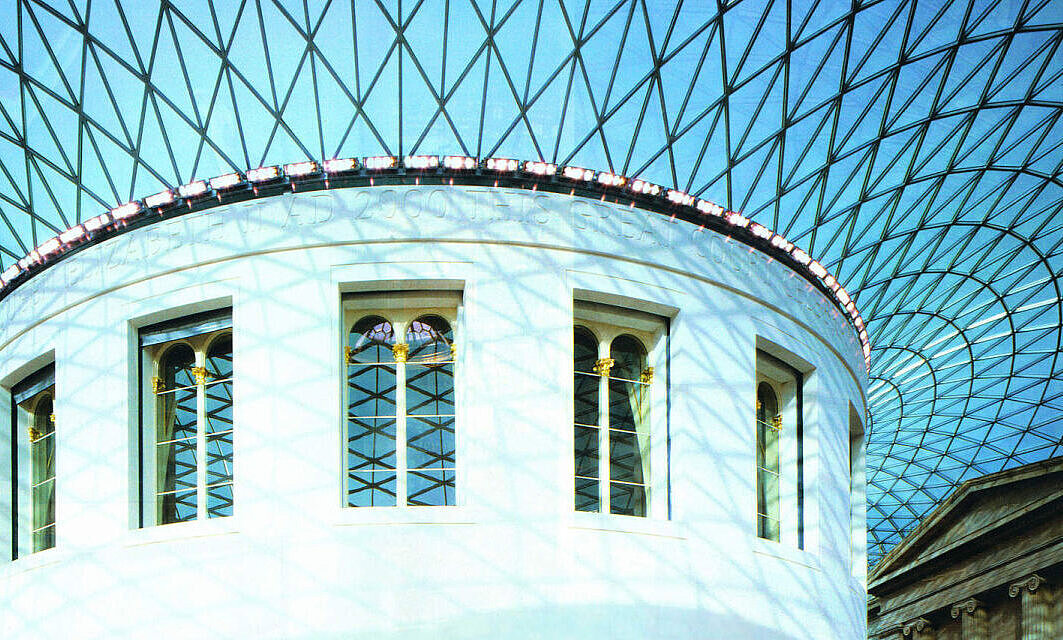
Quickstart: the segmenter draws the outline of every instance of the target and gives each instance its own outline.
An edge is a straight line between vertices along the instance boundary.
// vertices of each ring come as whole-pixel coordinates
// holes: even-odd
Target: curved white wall
[[[0,466],[9,484],[9,388],[54,357],[57,395],[57,547],[0,565],[0,635],[4,637],[209,637],[864,638],[863,548],[852,551],[849,518],[849,406],[863,415],[865,376],[856,332],[808,282],[758,252],[686,223],[603,203],[549,194],[468,187],[379,187],[292,195],[222,207],[161,222],[91,247],[38,275],[0,303]],[[342,509],[340,292],[438,286],[462,288],[457,451],[458,507]],[[670,519],[575,513],[572,508],[572,298],[609,302],[670,316]],[[136,327],[229,303],[233,309],[235,364],[235,516],[138,530],[136,525]],[[805,551],[754,537],[754,364],[757,345],[775,345],[814,370],[805,385]]]

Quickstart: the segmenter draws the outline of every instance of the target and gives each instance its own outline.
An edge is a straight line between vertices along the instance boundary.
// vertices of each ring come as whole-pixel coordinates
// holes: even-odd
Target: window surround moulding
[[[8,557],[9,561],[24,563],[27,559],[42,554],[53,555],[57,547],[56,520],[54,509],[55,491],[53,483],[52,493],[53,507],[51,523],[40,528],[53,527],[51,545],[35,551],[34,524],[36,501],[33,487],[34,463],[33,442],[44,439],[35,432],[35,408],[20,406],[50,391],[52,432],[52,456],[57,452],[55,428],[57,407],[55,390],[56,384],[56,369],[53,349],[25,363],[4,380],[14,378],[13,384],[4,386],[2,391],[5,395],[4,406],[9,407],[6,442],[7,462],[10,466],[7,480],[2,489],[11,499],[4,526],[11,536]],[[50,481],[55,482],[57,477],[55,463],[53,457]],[[41,559],[27,564],[27,568],[40,566]]]
[[[406,413],[405,401],[396,402],[396,503],[391,505],[350,505],[348,453],[347,372],[348,364],[341,364],[337,379],[341,387],[338,419],[341,433],[338,462],[341,513],[333,523],[339,526],[392,523],[425,524],[468,523],[469,514],[458,515],[446,513],[466,506],[458,479],[462,474],[462,462],[460,458],[463,418],[460,407],[466,404],[458,366],[465,336],[464,315],[464,279],[411,279],[406,280],[370,280],[339,283],[340,295],[339,332],[342,360],[349,363],[350,353],[349,340],[352,329],[365,317],[379,316],[391,323],[407,324],[422,316],[437,316],[449,324],[453,339],[450,345],[451,363],[454,376],[452,386],[454,414],[453,487],[455,502],[443,505],[408,504],[411,496],[406,490],[410,475],[416,475],[419,468],[405,464],[409,441],[404,439],[408,432],[398,426],[416,418],[417,414]],[[403,347],[402,356],[396,354],[397,371],[409,372],[408,367],[417,363],[406,364],[407,344],[403,330],[395,334],[396,346]]]
[[[129,469],[129,544],[139,544],[198,536],[230,533],[237,531],[239,512],[234,509],[232,514],[215,518],[207,517],[163,524],[151,522],[146,509],[146,493],[149,484],[145,477],[147,467],[145,445],[147,434],[144,423],[146,411],[151,411],[146,395],[155,383],[148,371],[151,366],[145,359],[145,350],[160,349],[159,355],[169,349],[168,345],[182,342],[194,347],[206,349],[214,338],[206,339],[201,337],[207,333],[217,336],[225,332],[231,334],[235,351],[236,338],[233,330],[236,312],[232,296],[214,296],[154,311],[130,318],[128,340],[131,351],[129,377],[129,445],[128,449]],[[196,331],[186,336],[161,336],[162,340],[145,342],[143,333],[165,332],[170,324],[178,332],[191,331],[205,320],[215,325],[204,331]],[[130,305],[146,305],[162,298],[154,296]],[[161,533],[144,533],[160,529],[165,530]],[[184,321],[196,320],[183,327]],[[210,524],[223,520],[226,524]],[[199,345],[201,339],[207,340]]]
[[[629,297],[624,295],[580,288],[572,288],[572,297],[574,304],[588,303],[601,306],[612,307],[626,312],[630,311],[663,318],[670,322],[675,320],[679,312],[679,308],[645,299]]]
[[[782,385],[789,384],[788,378],[797,378],[794,393],[800,395],[800,440],[793,445],[798,448],[791,452],[799,469],[800,482],[796,486],[798,504],[793,507],[798,511],[799,527],[796,540],[775,541],[754,536],[754,551],[811,566],[805,556],[816,558],[819,549],[818,510],[812,503],[816,500],[817,478],[810,474],[810,447],[818,436],[818,421],[812,411],[818,411],[817,397],[818,379],[815,375],[816,367],[805,358],[759,334],[755,335],[755,346],[753,361],[753,386],[750,397],[755,400],[757,387],[761,381],[768,381],[778,394]],[[784,418],[783,430],[792,429],[796,436],[798,407],[794,405],[793,410],[794,424],[787,425]],[[798,342],[799,346],[807,348],[805,344]],[[756,492],[756,482],[754,478],[754,492]]]
[[[815,372],[817,367],[808,360],[794,352],[763,336],[758,333],[755,340],[755,346],[756,350],[764,352],[801,373],[807,385],[808,378]],[[803,343],[801,346],[806,347]]]
[[[122,311],[126,316],[128,358],[127,385],[128,429],[127,442],[128,476],[127,480],[129,509],[127,526],[130,531],[141,531],[147,528],[142,525],[140,486],[142,481],[141,461],[141,435],[140,428],[143,408],[142,369],[140,335],[141,329],[176,321],[192,316],[229,309],[233,318],[237,314],[233,295],[202,295],[222,292],[221,287],[233,288],[233,283],[224,281],[216,281],[178,289],[167,294],[155,294],[128,302]],[[187,532],[176,537],[186,537],[191,534]],[[187,525],[192,523],[173,523]],[[172,305],[163,307],[168,302]]]
[[[152,326],[181,320],[192,316],[229,309],[233,311],[234,307],[232,296],[218,296],[187,303],[141,314],[130,318],[128,322],[133,338],[134,348],[138,348],[138,337],[141,330]]]
[[[355,280],[345,278],[336,281],[341,295],[345,296],[350,294],[371,296],[376,295],[385,296],[389,294],[412,293],[427,294],[454,292],[462,295],[466,288],[466,282],[462,279],[455,278],[435,279],[389,279]],[[344,267],[365,266],[363,265],[344,265]],[[334,267],[334,275],[347,275],[346,273],[337,274]]]
[[[672,522],[671,447],[669,404],[670,382],[669,370],[671,325],[673,316],[654,313],[645,309],[672,309],[657,304],[612,294],[575,289],[572,304],[572,327],[585,326],[599,343],[607,338],[600,333],[600,327],[607,327],[608,342],[622,335],[629,335],[640,341],[645,350],[647,368],[642,372],[649,375],[655,389],[651,403],[650,423],[648,428],[650,439],[650,475],[645,479],[646,497],[646,513],[640,516],[611,513],[608,505],[600,504],[599,511],[571,510],[570,526],[574,528],[660,535],[675,537],[675,526],[667,524]],[[662,526],[641,524],[649,521],[666,524]],[[570,472],[567,481],[572,482],[574,478]],[[608,448],[599,447],[599,455]],[[600,471],[606,474],[607,464]]]
[[[55,366],[56,362],[56,354],[53,348],[30,359],[24,361],[0,379],[0,387],[6,392],[11,392],[23,381],[35,375],[50,366]]]

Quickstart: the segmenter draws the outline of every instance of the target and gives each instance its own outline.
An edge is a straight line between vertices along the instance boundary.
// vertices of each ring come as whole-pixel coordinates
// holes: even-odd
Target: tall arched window
[[[140,333],[144,387],[142,434],[143,444],[142,516],[144,524],[165,524],[232,515],[234,507],[233,488],[234,474],[233,429],[233,339],[230,310],[201,314],[145,328]]]
[[[12,390],[12,404],[15,409],[16,431],[12,433],[13,463],[11,478],[14,485],[12,520],[12,558],[56,547],[56,431],[54,366],[48,365],[15,385]]]
[[[396,501],[396,380],[397,362],[394,355],[395,336],[391,323],[379,316],[369,316],[358,321],[349,333],[347,364],[347,493],[349,506],[394,506]]]
[[[756,418],[757,447],[757,536],[779,542],[780,536],[779,490],[780,486],[779,431],[781,427],[781,417],[775,392],[767,382],[760,382],[757,389]]]
[[[155,438],[157,482],[156,487],[156,523],[163,524],[196,519],[198,500],[197,482],[198,408],[198,392],[194,374],[196,354],[188,344],[179,343],[171,346],[165,351],[158,365],[161,383],[155,387],[156,415],[156,434]]]
[[[610,356],[614,363],[608,374],[609,476],[610,513],[646,516],[646,484],[649,477],[649,434],[648,429],[649,407],[649,389],[653,374],[647,369],[645,348],[639,340],[629,335],[622,335],[612,340]]]
[[[638,516],[650,514],[651,495],[655,490],[666,499],[666,433],[661,419],[656,435],[652,427],[654,370],[649,364],[649,345],[659,343],[665,335],[665,322],[660,318],[605,306],[579,303],[577,307],[577,320],[573,336],[574,493],[576,510]],[[651,463],[656,457],[663,469],[655,475]],[[667,514],[665,499],[658,513]],[[657,408],[663,415],[664,405]]]
[[[780,542],[799,548],[804,548],[803,382],[806,375],[786,361],[758,349],[756,353],[755,463],[756,511],[756,533],[759,538]]]
[[[32,463],[32,478],[31,485],[33,509],[32,524],[32,536],[33,552],[55,547],[55,417],[51,392],[44,392],[37,401],[34,411],[34,426],[30,435],[30,440]]]
[[[439,506],[456,504],[455,377],[456,353],[452,328],[460,296],[397,293],[378,296],[350,296],[344,301],[345,317],[349,318],[346,352],[346,474],[345,483],[346,505],[354,507],[379,506]]]

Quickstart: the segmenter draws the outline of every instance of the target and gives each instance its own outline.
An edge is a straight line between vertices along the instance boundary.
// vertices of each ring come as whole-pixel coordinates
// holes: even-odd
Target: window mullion
[[[396,455],[396,506],[407,506],[407,466],[406,421],[407,407],[406,380],[407,374],[406,363],[408,346],[403,342],[396,342],[393,348],[396,365],[396,435],[395,439]],[[399,331],[400,325],[396,323],[396,334],[403,335]]]
[[[599,458],[599,489],[600,501],[599,508],[601,513],[610,513],[611,509],[610,488],[610,453],[609,449],[610,433],[609,396],[610,366],[604,366],[599,369],[599,444],[598,450]],[[603,340],[599,345],[599,362],[609,363],[610,351],[610,341]]]
[[[206,382],[205,353],[196,351],[196,366],[193,370],[196,386],[196,405],[197,409],[196,432],[196,475],[197,497],[197,519],[202,520],[208,518],[207,505],[207,492],[206,483],[207,469],[206,460],[207,456],[206,433]]]

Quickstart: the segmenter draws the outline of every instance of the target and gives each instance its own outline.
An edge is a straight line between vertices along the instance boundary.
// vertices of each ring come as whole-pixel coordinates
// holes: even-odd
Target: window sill
[[[679,525],[673,521],[656,519],[648,517],[630,516],[588,512],[572,511],[568,528],[578,530],[614,532],[670,538],[684,541],[686,537],[680,530]]]
[[[56,547],[28,554],[6,563],[6,568],[0,574],[5,577],[38,569],[63,561],[68,555],[65,551]]]
[[[795,548],[783,543],[758,538],[754,538],[752,547],[754,553],[771,557],[803,566],[817,571],[821,570],[817,557],[809,551]]]
[[[377,507],[342,507],[336,511],[333,522],[334,526],[363,526],[403,524],[410,525],[428,525],[445,524],[464,525],[475,524],[483,521],[482,510],[458,505],[459,506]]]
[[[150,526],[130,531],[125,543],[125,547],[139,546],[195,538],[228,535],[239,532],[238,521],[234,516]]]

